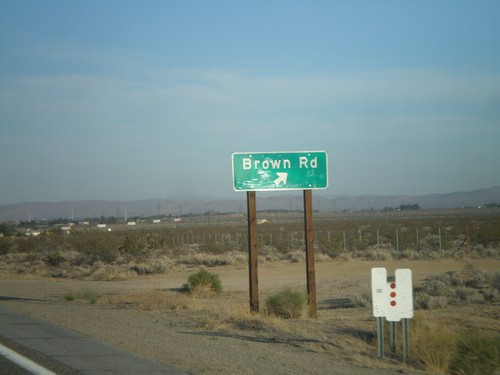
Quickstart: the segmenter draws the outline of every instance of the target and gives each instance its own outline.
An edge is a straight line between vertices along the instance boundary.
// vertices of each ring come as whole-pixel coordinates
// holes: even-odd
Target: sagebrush
[[[296,319],[302,316],[306,303],[306,298],[304,294],[293,290],[289,287],[285,287],[279,291],[269,296],[265,302],[265,311],[269,314],[286,319]]]
[[[199,271],[189,276],[186,284],[184,284],[183,289],[191,292],[210,291],[218,293],[221,293],[223,288],[219,277],[217,274],[210,272],[204,268],[201,268]]]

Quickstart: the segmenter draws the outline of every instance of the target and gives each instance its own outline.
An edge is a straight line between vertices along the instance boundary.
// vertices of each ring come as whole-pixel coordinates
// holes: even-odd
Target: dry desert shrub
[[[392,260],[393,258],[392,253],[390,250],[382,248],[372,247],[365,250],[359,250],[352,253],[353,258],[363,258],[367,260],[378,260],[376,261]]]
[[[222,293],[222,285],[218,274],[213,273],[206,270],[205,268],[201,268],[199,271],[189,276],[187,282],[183,285],[182,289],[189,292],[200,293],[209,292]]]
[[[305,251],[303,250],[294,250],[296,251],[292,251],[286,254],[286,259],[293,263],[299,263],[299,262],[304,260],[305,258]]]
[[[181,247],[177,247],[170,252],[170,258],[172,262],[177,265],[197,266],[212,267],[238,264],[246,262],[247,258],[244,252],[234,251],[217,252],[205,251],[205,246],[196,245],[189,245]]]
[[[356,307],[367,307],[371,306],[372,302],[372,297],[371,290],[366,289],[355,295],[351,298],[352,305]]]
[[[184,265],[201,266],[212,267],[228,265],[232,264],[232,260],[230,255],[225,254],[218,254],[218,255],[203,253],[197,253],[193,254],[188,254],[175,260],[175,263],[179,265]]]
[[[297,319],[303,316],[306,305],[306,298],[302,292],[295,291],[288,287],[286,287],[269,296],[265,302],[265,309],[266,313],[272,315],[286,319]]]
[[[432,310],[450,305],[482,304],[486,303],[495,302],[500,300],[500,294],[496,283],[500,284],[497,280],[500,276],[496,276],[498,272],[493,275],[489,275],[481,270],[476,266],[469,263],[461,271],[450,271],[428,280],[415,290],[415,304],[416,308]]]
[[[437,279],[432,279],[427,282],[424,286],[423,289],[423,293],[424,293],[430,296],[453,296],[453,291],[451,287],[450,289],[451,284],[436,278]]]
[[[259,247],[258,252],[259,262],[262,261],[268,261],[270,262],[282,260],[286,258],[287,253],[285,249],[281,249],[281,250],[275,246],[264,245],[264,246]]]
[[[147,262],[136,264],[130,265],[129,268],[130,271],[134,271],[138,275],[159,274],[167,272],[168,264],[164,259],[154,259]]]
[[[448,305],[448,297],[438,296],[432,296],[425,293],[417,293],[414,299],[415,306],[420,309],[429,310],[437,309],[442,308]]]
[[[500,291],[500,271],[496,271],[491,277],[490,283],[493,288],[498,291]]]
[[[92,272],[84,278],[95,281],[114,281],[127,280],[136,277],[137,273],[132,270],[119,266],[108,265],[104,264],[99,264],[94,267]]]
[[[315,256],[315,261],[320,262],[324,262],[329,261],[332,259],[329,255],[322,253],[316,253]],[[339,255],[337,258],[337,260],[341,260],[344,259],[345,261],[345,258],[343,258]]]

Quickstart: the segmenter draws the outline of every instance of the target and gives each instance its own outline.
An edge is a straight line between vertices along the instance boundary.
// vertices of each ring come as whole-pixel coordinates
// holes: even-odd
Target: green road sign
[[[318,189],[324,189],[328,188],[328,176],[327,151],[303,151],[301,152],[279,152],[257,153],[232,153],[233,180],[233,189],[238,191],[295,190]]]

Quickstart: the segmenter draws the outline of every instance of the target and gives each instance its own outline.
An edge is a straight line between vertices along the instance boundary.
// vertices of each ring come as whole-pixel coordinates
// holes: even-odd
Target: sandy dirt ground
[[[376,327],[370,306],[355,308],[344,304],[353,296],[370,289],[371,267],[385,267],[390,275],[398,268],[411,268],[415,285],[432,276],[452,270],[462,270],[468,261],[489,273],[500,270],[500,260],[371,261],[351,260],[329,261],[316,263],[318,319],[281,320],[262,317],[248,313],[248,273],[246,265],[209,268],[220,276],[224,290],[221,296],[181,296],[177,290],[197,268],[172,270],[165,274],[122,281],[90,281],[40,278],[3,274],[0,279],[0,302],[37,317],[48,320],[155,360],[167,362],[194,374],[427,374],[416,362],[403,363],[400,354],[389,355],[383,360],[376,359]],[[261,306],[267,295],[286,285],[306,292],[306,263],[269,262],[259,264],[259,290]],[[96,301],[70,300],[66,296],[83,291],[97,296]]]

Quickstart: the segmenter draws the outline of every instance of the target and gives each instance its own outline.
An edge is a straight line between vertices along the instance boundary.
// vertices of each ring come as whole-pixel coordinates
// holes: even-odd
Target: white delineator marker
[[[396,269],[394,277],[387,277],[387,270],[384,268],[372,268],[371,273],[371,282],[372,296],[373,314],[377,319],[378,355],[380,358],[384,358],[383,342],[384,344],[383,331],[383,318],[385,317],[387,321],[391,322],[391,346],[395,347],[395,328],[394,323],[402,320],[403,336],[403,352],[405,360],[408,353],[409,344],[408,319],[413,318],[413,298],[412,273],[410,269]],[[394,329],[394,337],[392,334]]]
[[[400,319],[406,319],[413,318],[413,298],[412,275],[412,271],[409,269],[396,269],[395,273],[396,293],[396,298],[398,314]]]
[[[385,317],[387,321],[397,321],[413,317],[413,300],[412,273],[410,269],[396,269],[395,274],[394,281],[388,281],[387,272],[386,268],[372,268],[371,272],[372,278],[371,286],[372,290],[373,313],[374,317]]]

